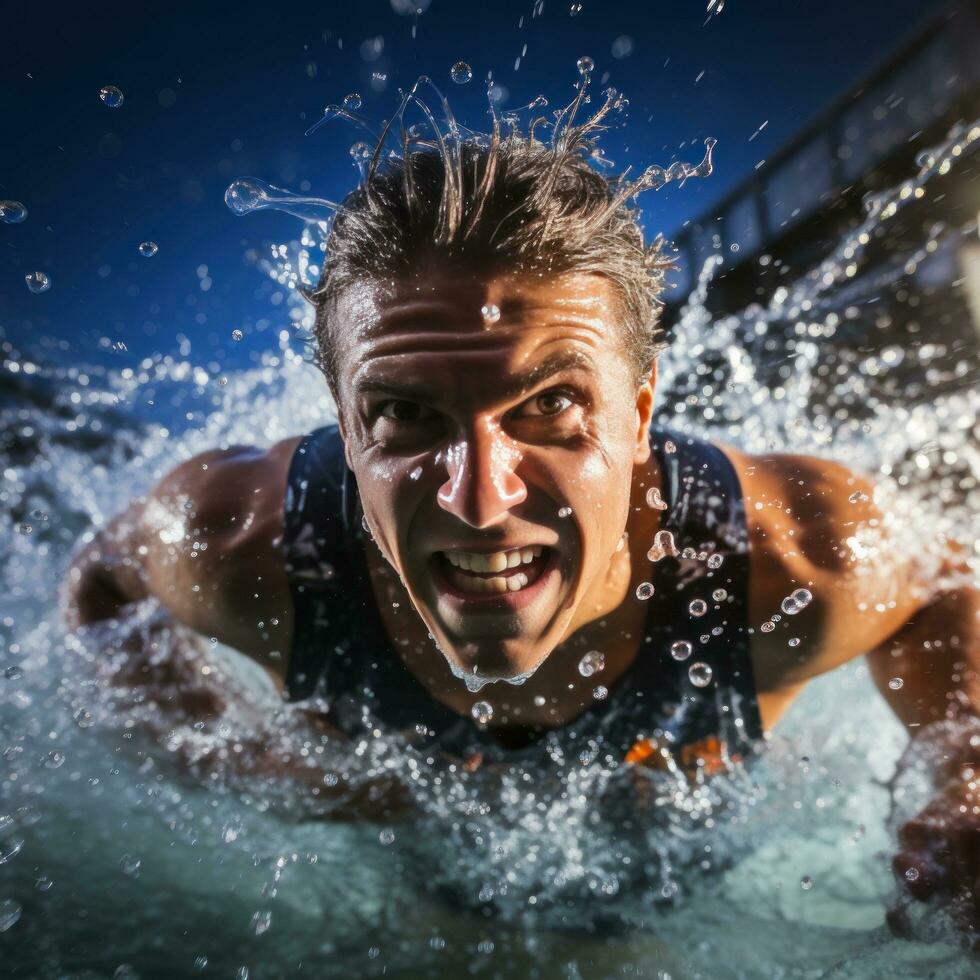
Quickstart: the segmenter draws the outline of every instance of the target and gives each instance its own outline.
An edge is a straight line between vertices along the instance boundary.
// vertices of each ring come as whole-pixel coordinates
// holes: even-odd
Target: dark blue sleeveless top
[[[675,432],[653,430],[650,438],[663,474],[664,503],[661,530],[671,531],[680,555],[651,562],[649,578],[656,590],[649,601],[646,633],[633,663],[608,693],[567,726],[538,740],[554,755],[555,738],[577,749],[604,753],[610,763],[641,758],[650,741],[673,750],[745,755],[762,735],[750,658],[748,624],[749,574],[748,538],[740,485],[731,464],[718,448]],[[534,751],[536,742],[520,749],[503,749],[492,733],[432,698],[390,645],[375,601],[364,551],[366,539],[354,477],[347,467],[337,426],[316,429],[299,443],[290,467],[285,503],[283,548],[294,608],[294,637],[287,667],[286,688],[289,700],[317,699],[334,724],[353,735],[383,726],[402,732],[411,742],[461,757],[510,758]],[[670,651],[680,640],[690,644],[692,653],[680,662]],[[702,615],[692,615],[691,604],[700,599],[706,609]]]

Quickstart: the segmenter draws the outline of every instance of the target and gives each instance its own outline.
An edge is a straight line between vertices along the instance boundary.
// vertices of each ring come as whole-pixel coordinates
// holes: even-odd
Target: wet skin
[[[646,555],[660,516],[643,502],[647,488],[661,485],[646,437],[654,412],[656,373],[638,380],[623,349],[615,292],[604,279],[584,274],[549,279],[439,274],[439,270],[383,290],[355,285],[340,300],[338,416],[372,536],[365,546],[378,607],[394,648],[434,697],[465,715],[478,699],[494,705],[493,726],[564,725],[592,704],[592,686],[574,668],[587,649],[600,648],[607,658],[603,682],[612,687],[637,654],[647,607],[632,594],[650,570]],[[924,579],[910,555],[889,542],[889,521],[875,505],[872,486],[840,465],[818,458],[787,455],[749,456],[722,446],[737,470],[745,499],[751,552],[750,621],[757,627],[779,610],[781,598],[805,586],[815,599],[793,622],[801,643],[789,649],[782,634],[755,632],[751,651],[763,725],[769,730],[809,680],[865,653],[878,688],[911,733],[949,715],[974,715],[980,702],[977,591],[936,587],[934,575]],[[68,584],[69,619],[78,625],[114,615],[124,603],[153,595],[183,623],[257,658],[280,683],[293,632],[289,586],[276,543],[282,534],[282,502],[295,438],[263,451],[242,447],[202,455],[181,465],[78,554]],[[492,596],[460,593],[446,552],[479,553],[538,545],[544,558],[527,588]],[[456,675],[510,679],[533,673],[523,686],[495,683],[474,695]],[[973,887],[978,868],[958,862],[952,886]],[[487,323],[480,308],[493,304],[502,315]]]

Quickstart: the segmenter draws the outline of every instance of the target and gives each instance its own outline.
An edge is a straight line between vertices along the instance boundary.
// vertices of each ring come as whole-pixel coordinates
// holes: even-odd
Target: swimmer
[[[260,662],[287,699],[315,704],[325,731],[356,739],[369,719],[476,768],[532,754],[549,731],[599,741],[611,762],[628,766],[673,765],[709,773],[751,753],[809,681],[864,654],[883,697],[916,739],[943,725],[949,779],[927,813],[903,833],[898,871],[918,870],[914,893],[977,894],[976,716],[980,701],[977,591],[948,585],[961,560],[951,549],[944,568],[928,566],[893,539],[894,520],[865,479],[830,460],[800,455],[751,455],[657,425],[657,359],[667,340],[657,318],[666,262],[659,243],[646,244],[635,213],[589,162],[590,124],[582,124],[552,147],[520,136],[462,141],[454,160],[429,147],[384,162],[346,199],[331,228],[322,275],[315,291],[317,355],[337,407],[337,423],[263,449],[243,445],[213,450],[184,462],[79,549],[67,582],[69,620],[76,627],[119,616],[127,604],[154,598],[179,622]]]

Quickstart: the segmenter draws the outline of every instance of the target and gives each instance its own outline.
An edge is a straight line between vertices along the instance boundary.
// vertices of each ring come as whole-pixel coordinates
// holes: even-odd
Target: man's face
[[[652,407],[651,382],[638,386],[624,348],[615,293],[605,277],[577,273],[547,280],[523,277],[434,274],[399,283],[386,293],[367,285],[350,287],[338,303],[339,404],[346,450],[374,539],[403,582],[417,611],[456,672],[485,679],[514,679],[537,668],[562,639],[597,615],[627,520],[633,466],[649,458],[647,433]]]

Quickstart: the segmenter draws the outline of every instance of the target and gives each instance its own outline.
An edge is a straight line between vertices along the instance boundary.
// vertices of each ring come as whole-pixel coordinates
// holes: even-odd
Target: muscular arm
[[[136,501],[84,546],[71,565],[67,586],[67,614],[70,625],[81,625],[116,616],[124,605],[150,597],[157,599],[177,620],[205,636],[213,637],[259,660],[275,674],[281,674],[292,633],[292,613],[288,585],[277,545],[282,533],[282,507],[287,469],[296,441],[288,441],[263,452],[246,447],[210,452],[193,458],[168,474],[147,496]]]

